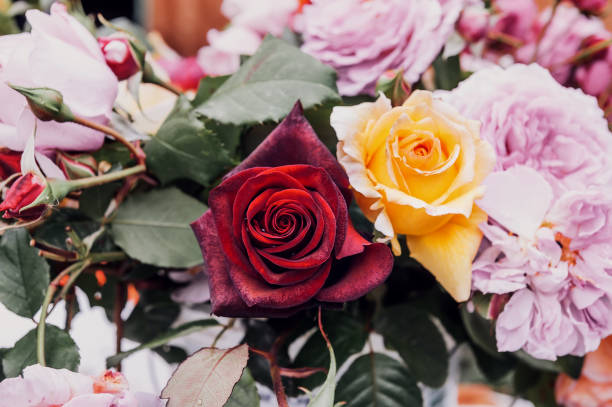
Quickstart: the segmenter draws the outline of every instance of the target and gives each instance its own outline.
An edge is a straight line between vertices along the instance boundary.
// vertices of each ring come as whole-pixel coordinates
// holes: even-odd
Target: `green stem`
[[[46,325],[45,323],[48,313],[48,307],[52,300],[61,279],[75,270],[78,270],[83,264],[81,261],[73,264],[58,274],[49,285],[41,309],[41,314],[37,329],[37,357],[38,363],[42,366],[46,366],[45,355],[45,329]]]
[[[141,173],[146,171],[146,168],[144,164],[141,164],[136,166],[128,168],[123,170],[111,172],[107,174],[68,181],[66,181],[70,186],[75,187],[71,190],[74,190],[92,187],[108,183],[125,178],[129,176]]]
[[[211,348],[215,348],[215,347],[217,343],[221,338],[225,332],[233,327],[237,319],[233,318],[229,320],[229,322],[225,325],[224,325],[222,330],[217,334],[211,346]]]

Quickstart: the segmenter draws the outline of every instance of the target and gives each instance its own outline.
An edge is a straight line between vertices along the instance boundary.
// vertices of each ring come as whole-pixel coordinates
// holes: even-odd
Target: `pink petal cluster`
[[[339,77],[338,84],[341,95],[356,95],[361,93],[374,94],[376,81],[388,69],[403,69],[406,81],[410,83],[418,82],[420,76],[430,65],[454,31],[454,27],[462,9],[466,5],[466,0],[432,0],[428,1],[406,0],[333,0],[313,0],[311,5],[304,6],[301,22],[301,27],[304,43],[301,49],[336,69]]]
[[[481,136],[494,147],[497,157],[497,170],[503,170],[522,164],[536,169],[551,185],[556,194],[564,190],[579,189],[591,184],[609,185],[612,180],[612,138],[602,111],[598,106],[596,99],[577,89],[566,88],[557,83],[547,70],[535,64],[529,65],[516,64],[506,69],[495,67],[485,69],[475,73],[447,95],[448,101],[466,116],[482,123]]]
[[[37,10],[29,10],[25,15],[32,28],[31,33],[0,36],[0,98],[3,102],[0,111],[0,145],[16,151],[22,151],[28,138],[34,133],[36,118],[30,110],[24,97],[10,88],[7,83],[25,87],[50,87],[61,92],[65,101],[75,114],[102,124],[108,120],[118,91],[117,79],[107,64],[96,40],[91,33],[66,11],[66,7],[60,3],[54,3],[50,16]],[[72,123],[37,122],[37,147],[40,152],[54,149],[69,150],[94,150],[100,147],[105,139],[103,134]]]
[[[496,321],[497,346],[500,351],[515,351],[522,349],[537,358],[553,360],[562,355],[582,355],[597,348],[601,339],[612,333],[612,192],[609,187],[612,181],[612,136],[595,99],[579,90],[562,87],[545,69],[535,65],[514,65],[505,70],[498,67],[486,69],[475,73],[446,96],[462,114],[482,122],[481,136],[495,147],[497,158],[497,171],[485,180],[486,194],[477,204],[489,214],[489,222],[480,226],[485,238],[479,254],[473,265],[473,290],[496,295],[513,294]]]
[[[256,51],[265,35],[270,34],[280,36],[285,28],[291,25],[299,6],[299,0],[224,0],[221,7],[221,11],[230,21],[230,25],[225,30],[210,29],[207,34],[208,45],[201,48],[198,53],[198,62],[207,75],[223,75],[232,74],[240,67],[240,55],[251,55]]]
[[[120,373],[108,371],[99,377],[94,378],[64,369],[59,370],[36,365],[25,368],[22,377],[8,378],[0,382],[0,407],[141,407],[161,407],[162,403],[157,397],[147,394],[130,392],[126,380]]]
[[[479,204],[494,220],[481,226],[486,240],[473,266],[473,288],[484,293],[501,294],[514,293],[497,319],[496,328],[497,343],[499,351],[515,351],[522,348],[536,358],[554,360],[559,356],[568,354],[581,355],[596,349],[601,339],[612,333],[612,232],[612,192],[598,185],[565,192],[555,200],[553,191],[548,182],[534,169],[523,166],[516,166],[505,171],[492,174],[486,181],[487,192]]]

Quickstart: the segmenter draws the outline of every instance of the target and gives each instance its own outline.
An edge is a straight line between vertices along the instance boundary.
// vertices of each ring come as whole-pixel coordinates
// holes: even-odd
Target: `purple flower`
[[[355,0],[313,0],[312,4],[304,7],[300,24],[304,42],[302,49],[337,70],[339,77],[338,85],[341,95],[354,95],[362,93],[374,94],[376,80],[388,69],[404,69],[406,82],[414,83],[430,65],[454,30],[454,26],[466,0],[430,0],[425,2],[413,0],[373,0],[369,1]]]
[[[590,185],[609,185],[612,180],[612,139],[606,122],[595,98],[584,94],[581,90],[566,88],[555,81],[548,71],[534,64],[528,66],[518,64],[505,69],[495,67],[482,70],[474,74],[446,96],[448,102],[469,118],[481,121],[481,137],[494,147],[497,157],[497,170],[504,170],[517,165],[524,165],[536,169],[552,186],[555,196],[559,196],[564,190],[583,189]]]
[[[554,360],[558,356],[569,354],[581,355],[596,349],[601,340],[612,333],[612,195],[603,185],[565,192],[555,199],[552,188],[547,180],[534,169],[520,165],[490,175],[485,182],[486,194],[477,204],[490,215],[489,223],[481,226],[485,239],[480,255],[473,264],[473,288],[484,293],[502,294],[513,293],[497,320],[496,329],[497,344],[500,351],[515,351],[522,348],[536,358]]]

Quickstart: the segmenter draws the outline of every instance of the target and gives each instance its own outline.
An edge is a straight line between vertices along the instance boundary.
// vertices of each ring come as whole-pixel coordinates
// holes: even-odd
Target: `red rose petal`
[[[337,282],[330,286],[324,288],[316,295],[315,299],[322,302],[342,302],[351,301],[359,298],[384,282],[391,272],[393,265],[393,256],[389,248],[385,245],[381,243],[376,243],[366,246],[362,254],[354,256],[348,259],[349,263],[346,272]],[[341,270],[334,270],[335,273]]]
[[[293,285],[278,287],[271,286],[264,281],[258,276],[254,276],[243,272],[238,268],[230,266],[229,273],[230,277],[241,297],[248,306],[257,306],[269,308],[282,308],[293,307],[305,304],[315,296],[322,288],[329,275],[332,261],[330,259],[309,279]]]
[[[324,169],[338,186],[347,203],[352,199],[347,175],[336,159],[320,140],[303,114],[302,104],[298,101],[290,113],[243,162],[227,175],[229,177],[236,173],[249,168],[258,167],[273,167],[303,164]]]
[[[201,246],[209,277],[209,284],[211,292],[212,314],[230,317],[284,317],[289,316],[304,308],[304,306],[281,309],[264,308],[256,306],[250,307],[243,301],[228,274],[229,263],[220,244],[212,212],[209,210],[201,217],[191,224],[193,230]]]

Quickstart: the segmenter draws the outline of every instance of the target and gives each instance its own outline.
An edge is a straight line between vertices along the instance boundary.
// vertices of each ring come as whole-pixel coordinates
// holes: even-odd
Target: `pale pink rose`
[[[457,31],[466,41],[473,42],[479,41],[486,36],[489,26],[490,12],[485,8],[483,3],[478,3],[478,4],[467,7],[463,10],[457,23]]]
[[[289,26],[292,17],[298,8],[299,4],[299,0],[224,0],[221,7],[222,12],[231,22],[231,24],[252,30],[262,36],[262,37],[269,33],[276,36],[281,36],[285,27]]]
[[[581,10],[588,13],[599,14],[603,12],[607,4],[608,0],[571,0],[574,4],[577,7]]]
[[[497,346],[499,351],[517,351],[521,348],[536,358],[553,360],[565,354],[582,355],[597,348],[601,339],[612,334],[612,192],[605,186],[594,186],[564,192],[556,199],[548,181],[533,168],[517,165],[504,171],[493,173],[485,181],[486,193],[477,203],[489,216],[489,222],[481,226],[484,236],[483,247],[473,265],[473,289],[489,294],[513,294],[496,321]]]
[[[549,69],[556,80],[563,84],[567,84],[571,76],[572,66],[568,61],[578,53],[584,40],[593,35],[609,37],[601,19],[593,17],[588,17],[582,14],[575,7],[562,3],[558,7],[555,15],[540,42],[536,60],[538,64]],[[535,27],[536,36],[516,52],[517,61],[525,63],[531,62],[535,53],[537,33],[543,28],[550,18],[551,9],[547,9],[541,14]]]
[[[133,393],[129,391],[127,381],[120,373],[109,371],[95,379],[88,376],[62,369],[58,370],[38,365],[34,365],[25,368],[22,377],[10,378],[0,381],[0,407],[146,407],[161,407],[162,403],[159,398],[139,393]]]
[[[496,13],[495,19],[495,23],[491,29],[492,32],[500,32],[524,43],[529,41],[534,38],[534,35],[532,27],[536,19],[538,11],[537,6],[533,0],[493,0],[493,7]]]
[[[197,59],[205,74],[215,76],[233,74],[240,66],[240,55],[253,55],[261,43],[261,39],[257,33],[247,28],[235,25],[231,25],[226,29],[222,31],[214,29],[209,30],[207,34],[208,45],[201,48],[198,53]]]
[[[522,164],[534,168],[550,183],[557,197],[565,190],[585,188],[590,185],[609,185],[612,180],[612,139],[605,119],[596,99],[579,90],[564,87],[554,80],[548,71],[535,64],[527,65],[516,64],[506,69],[495,67],[485,69],[475,73],[446,95],[447,101],[467,117],[481,122],[481,137],[490,143],[496,151],[498,171]]]
[[[37,121],[27,105],[24,97],[8,87],[6,83],[27,87],[50,87],[61,92],[66,103],[76,115],[101,123],[108,121],[117,92],[118,85],[116,77],[107,65],[96,40],[87,29],[67,13],[65,6],[57,2],[52,6],[50,16],[37,10],[29,10],[25,15],[32,28],[32,32],[0,37],[0,98],[3,102],[0,108],[0,144],[16,151],[22,151],[28,138],[32,135]],[[72,123],[37,122],[37,149],[42,152],[54,149],[69,150],[94,150],[100,147],[105,139],[103,134]]]
[[[404,69],[405,81],[414,84],[431,64],[453,32],[455,24],[466,2],[462,0],[373,0],[369,1],[355,0],[313,0],[312,4],[304,6],[301,18],[301,29],[304,41],[302,50],[336,69],[338,73],[338,88],[342,95],[374,94],[376,81],[388,69]]]

